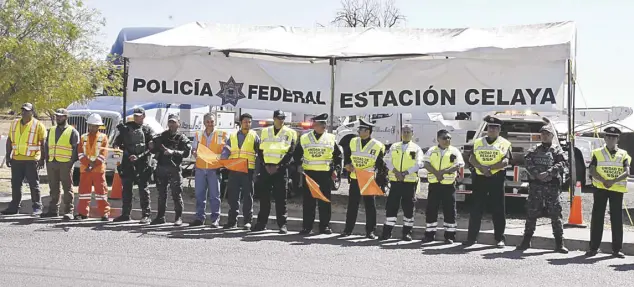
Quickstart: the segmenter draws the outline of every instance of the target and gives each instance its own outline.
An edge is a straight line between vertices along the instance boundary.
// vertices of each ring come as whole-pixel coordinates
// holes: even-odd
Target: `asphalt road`
[[[391,286],[623,286],[634,279],[634,258],[616,259],[604,254],[588,260],[579,252],[563,255],[543,250],[534,250],[521,254],[510,248],[492,250],[490,246],[475,246],[465,249],[457,245],[439,245],[422,248],[417,240],[409,244],[393,241],[382,244],[357,237],[345,239],[321,236],[302,237],[293,232],[287,235],[272,233],[247,234],[243,231],[230,231],[202,229],[140,226],[136,224],[121,225],[91,221],[79,223],[35,223],[24,225],[14,219],[0,222],[0,251],[3,259],[0,265],[0,286],[94,286],[101,284],[120,286]]]

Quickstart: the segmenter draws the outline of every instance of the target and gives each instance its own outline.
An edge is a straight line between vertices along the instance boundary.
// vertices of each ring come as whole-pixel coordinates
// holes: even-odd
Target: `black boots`
[[[566,254],[570,251],[564,246],[563,238],[563,235],[555,235],[555,247],[554,251],[559,253]],[[533,234],[531,233],[526,233],[524,236],[522,243],[517,247],[517,250],[526,250],[530,248],[531,248],[531,241]]]
[[[523,251],[529,249],[531,246],[531,241],[533,234],[531,233],[525,233],[523,239],[522,243],[517,247],[517,250],[521,250]]]
[[[380,240],[388,240],[391,238],[391,234],[393,229],[393,226],[385,225],[383,225],[382,232],[382,236],[381,234]]]

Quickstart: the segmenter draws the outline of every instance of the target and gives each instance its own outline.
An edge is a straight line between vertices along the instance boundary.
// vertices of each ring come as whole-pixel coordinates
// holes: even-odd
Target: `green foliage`
[[[48,112],[60,107],[64,107],[75,101],[93,97],[96,86],[101,86],[111,95],[118,94],[122,84],[121,71],[116,69],[107,61],[95,58],[101,51],[99,43],[95,41],[105,22],[98,11],[85,7],[80,0],[6,0],[4,6],[0,7],[0,106],[10,107],[17,110],[23,102],[30,102],[34,104],[39,113]]]

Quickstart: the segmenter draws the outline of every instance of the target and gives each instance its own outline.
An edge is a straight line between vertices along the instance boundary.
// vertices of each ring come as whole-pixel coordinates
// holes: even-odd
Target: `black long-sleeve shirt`
[[[304,153],[303,146],[302,148],[301,144],[296,144],[295,147],[293,154],[293,161],[299,165],[301,164]],[[335,143],[333,147],[333,165],[336,167],[340,167],[341,163],[342,155],[341,150],[340,150],[338,145]],[[317,134],[316,132],[312,131],[314,134],[316,140],[319,140],[320,138],[323,134]]]

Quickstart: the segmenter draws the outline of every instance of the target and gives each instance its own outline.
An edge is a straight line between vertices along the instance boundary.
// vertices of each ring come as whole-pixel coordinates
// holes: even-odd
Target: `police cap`
[[[496,117],[490,116],[488,116],[484,118],[484,120],[487,124],[489,126],[501,126],[503,122],[499,119]]]
[[[133,114],[137,116],[140,116],[145,114],[145,109],[142,107],[135,107],[133,110]]]
[[[366,128],[372,130],[372,129],[375,125],[361,118],[360,120],[359,118],[359,128]]]
[[[604,130],[605,135],[614,136],[620,136],[622,132],[619,128],[615,127],[609,127],[605,129]]]
[[[273,118],[284,119],[285,119],[285,113],[281,110],[275,110],[273,114]]]
[[[170,114],[168,117],[168,122],[173,121],[171,122],[176,122],[176,123],[180,122],[179,116],[175,114]]]
[[[328,114],[326,113],[322,113],[324,114],[321,114],[312,118],[311,120],[315,122],[319,122],[326,123],[328,119]]]
[[[553,127],[549,124],[545,124],[539,129],[540,133],[544,131],[550,132],[549,133],[554,135],[555,133]]]

